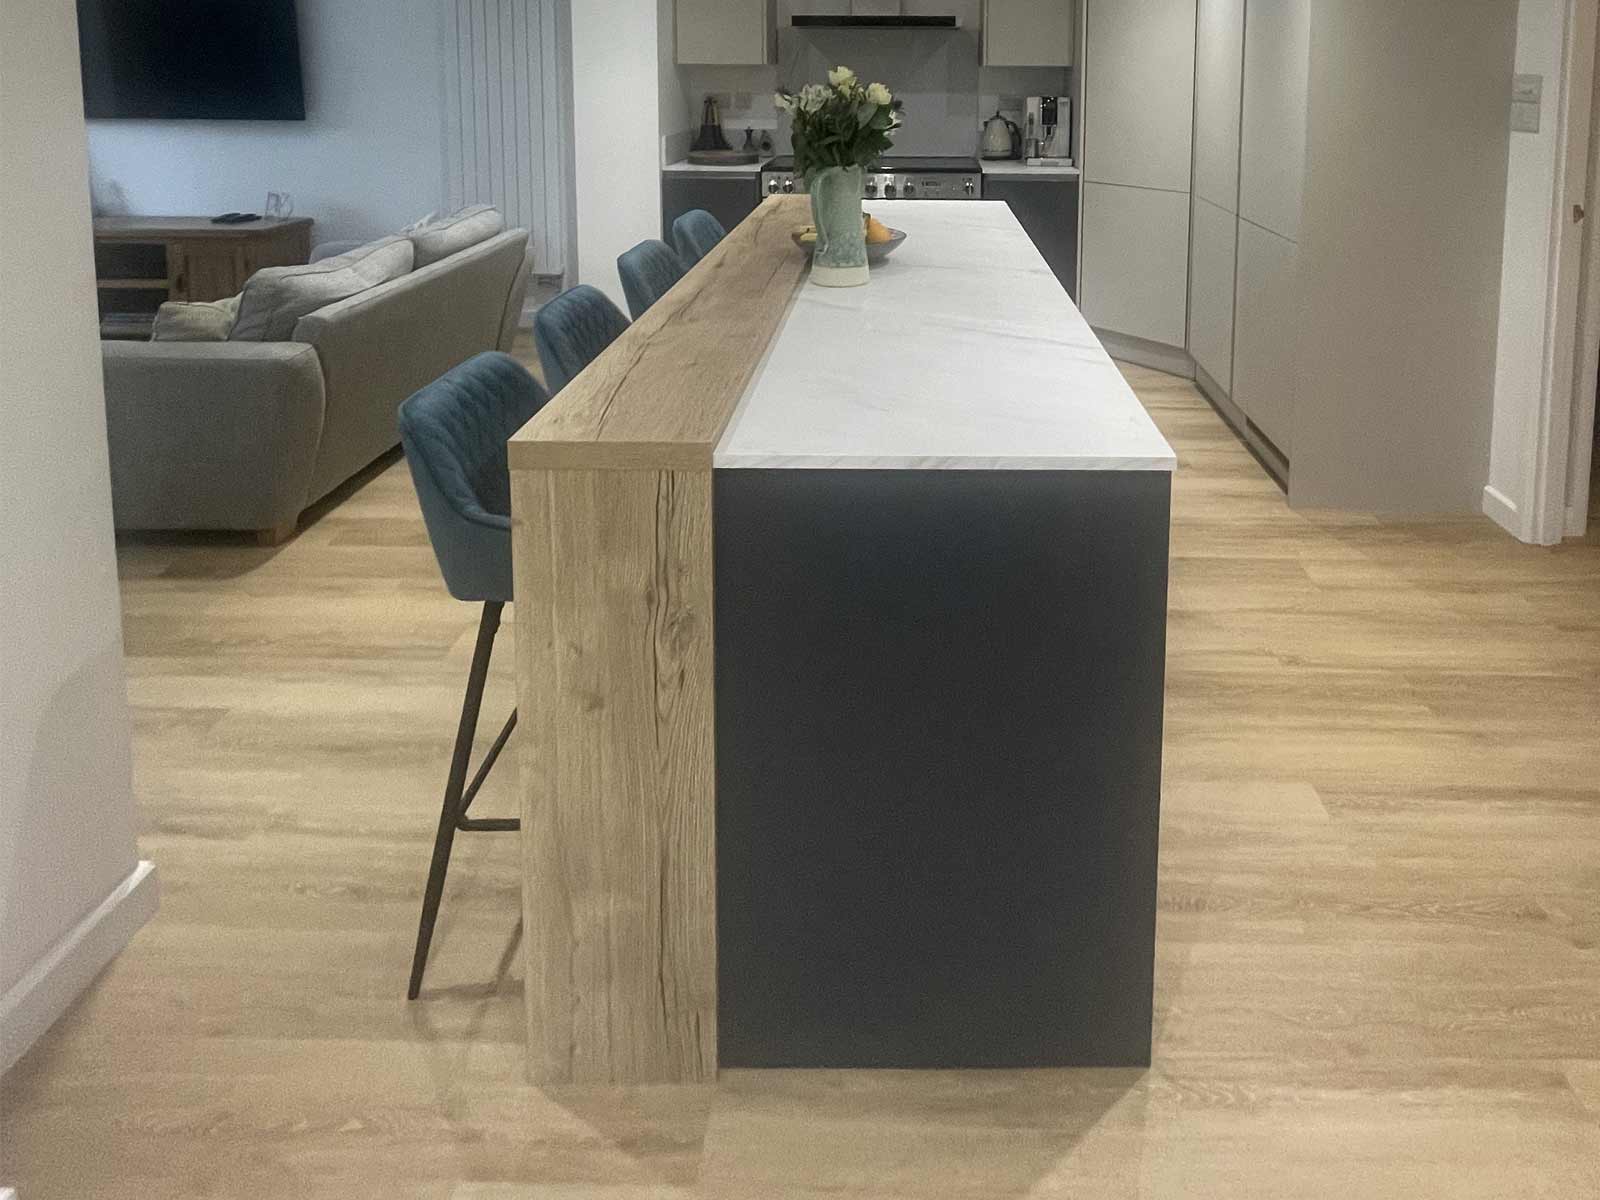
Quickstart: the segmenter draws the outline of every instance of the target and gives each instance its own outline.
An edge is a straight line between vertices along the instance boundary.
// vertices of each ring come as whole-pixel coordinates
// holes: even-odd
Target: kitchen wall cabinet
[[[983,199],[1005,201],[1069,295],[1077,301],[1079,181],[1075,179],[1036,179],[986,175],[983,182]]]
[[[982,7],[982,61],[985,66],[1071,66],[1073,61],[1076,8],[1074,0],[984,0]]]
[[[1196,0],[1083,0],[1081,72],[1083,83],[1083,217],[1081,249],[1081,309],[1097,330],[1181,348],[1186,345],[1195,67]]]
[[[687,65],[765,65],[776,61],[777,14],[775,0],[676,0],[676,62]]]
[[[1188,193],[1087,182],[1083,186],[1083,214],[1081,308],[1092,327],[1177,348],[1185,344],[1190,207]]]

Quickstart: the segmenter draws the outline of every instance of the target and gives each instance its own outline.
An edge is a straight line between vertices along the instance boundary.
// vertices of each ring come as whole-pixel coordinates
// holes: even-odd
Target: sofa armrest
[[[506,353],[512,353],[532,276],[535,259],[533,246],[530,240],[513,281],[502,318],[501,328],[497,348]]]
[[[292,523],[306,503],[324,418],[324,385],[316,350],[302,343],[102,342],[108,436],[116,525],[126,529],[276,529]]]

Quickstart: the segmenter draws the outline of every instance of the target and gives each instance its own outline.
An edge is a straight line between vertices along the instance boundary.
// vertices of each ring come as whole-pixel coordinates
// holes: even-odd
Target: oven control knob
[[[794,183],[792,177],[790,178],[785,178],[782,185],[782,189],[784,193],[792,193],[794,190]]]
[[[963,184],[964,190],[967,195],[972,195],[975,189],[973,180],[969,178],[965,179]]]
[[[865,191],[868,196],[876,195],[878,190],[878,182],[874,179],[869,179],[864,183]]]
[[[903,193],[905,198],[910,198],[914,193],[914,185],[912,181],[908,180],[903,186]]]
[[[884,183],[883,191],[885,198],[894,198],[897,194],[897,189],[896,185],[892,180]]]
[[[779,189],[779,183],[776,177],[767,179],[767,190],[768,194],[776,194]]]

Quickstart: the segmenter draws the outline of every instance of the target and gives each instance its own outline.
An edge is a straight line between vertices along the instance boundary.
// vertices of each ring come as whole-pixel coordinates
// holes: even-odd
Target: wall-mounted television
[[[304,120],[305,112],[295,0],[77,0],[85,114],[90,118],[249,120]]]

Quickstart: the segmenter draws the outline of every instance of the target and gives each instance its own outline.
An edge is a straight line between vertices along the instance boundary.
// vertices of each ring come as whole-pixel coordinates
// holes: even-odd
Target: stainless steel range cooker
[[[938,157],[888,156],[864,175],[863,190],[865,198],[874,200],[887,199],[977,200],[982,198],[982,174],[977,160],[969,157]],[[805,193],[804,178],[795,174],[793,157],[780,157],[767,162],[761,174],[762,194]]]

